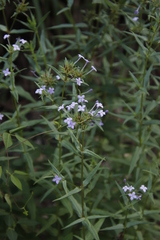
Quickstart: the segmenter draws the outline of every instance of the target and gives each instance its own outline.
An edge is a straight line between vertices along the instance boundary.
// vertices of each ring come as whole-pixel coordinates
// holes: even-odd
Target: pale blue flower
[[[139,13],[140,4],[136,10],[135,10],[134,14],[136,15],[140,14]]]
[[[7,70],[3,70],[4,75],[7,76],[11,74],[11,71],[10,73],[9,68],[5,69]]]
[[[48,91],[47,91],[50,95],[54,93],[54,88],[50,87],[49,87]]]
[[[74,109],[75,105],[79,103],[73,102],[69,105],[65,107],[68,109],[66,110],[71,111],[69,110]]]
[[[60,177],[57,176],[59,175],[55,175],[55,177],[51,180],[54,182],[56,182],[56,184],[60,184],[58,183],[60,182],[62,178]]]
[[[63,121],[68,124],[68,127],[74,129],[76,122],[74,122],[73,123],[72,118],[68,118]]]

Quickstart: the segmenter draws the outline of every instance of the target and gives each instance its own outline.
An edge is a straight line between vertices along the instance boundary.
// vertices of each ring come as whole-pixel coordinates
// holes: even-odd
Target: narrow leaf
[[[95,175],[99,168],[103,160],[101,160],[97,165],[89,174],[85,180],[83,182],[83,186],[86,187],[90,182],[93,176]]]
[[[32,148],[33,150],[34,148],[34,147],[29,141],[24,138],[23,138],[16,134],[15,136],[19,142]]]
[[[129,176],[133,170],[136,166],[137,162],[139,159],[140,155],[142,151],[142,148],[140,147],[136,147],[136,149],[133,155],[130,166],[129,173],[128,172]]]
[[[0,177],[1,179],[2,171],[2,167],[0,165]]]
[[[150,77],[150,76],[152,69],[153,65],[151,65],[149,69],[148,69],[144,78],[144,86],[146,90]]]
[[[3,132],[3,139],[5,146],[6,150],[7,149],[11,146],[12,146],[13,142],[12,141],[11,135],[9,133],[5,132],[4,134]]]
[[[13,175],[11,175],[11,180],[12,182],[16,187],[22,191],[22,185],[19,179]]]

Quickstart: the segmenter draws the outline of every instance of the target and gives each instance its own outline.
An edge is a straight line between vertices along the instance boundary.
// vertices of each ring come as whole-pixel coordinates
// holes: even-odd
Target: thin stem
[[[142,143],[142,138],[141,140],[142,135],[142,131],[143,117],[143,106],[144,98],[144,94],[143,92],[141,96],[141,100],[140,115],[139,130],[139,144],[141,147]],[[154,38],[155,34],[156,34],[156,30],[155,30],[153,35],[152,36],[150,43],[150,46],[149,46],[147,55],[145,60],[145,64],[143,74],[142,84],[142,88],[144,88],[144,81],[147,67],[148,61],[149,56],[151,48]],[[157,32],[158,30],[159,26],[158,28],[157,26]]]
[[[62,153],[61,138],[61,134],[59,134],[59,170],[60,172],[61,158]],[[65,86],[67,79],[65,79],[63,87],[61,100],[61,104],[62,106],[64,94]],[[60,111],[59,126],[59,130],[61,133],[61,124],[62,112]]]
[[[36,29],[36,34],[39,46],[40,47],[41,53],[43,57],[43,59],[46,69],[48,69],[47,64],[47,62],[44,54],[42,48],[39,36],[38,32]]]
[[[83,152],[84,148],[84,137],[85,133],[84,130],[82,134],[82,138],[81,153],[81,199],[82,213],[82,219],[84,216],[84,193],[83,178],[83,164],[84,156]],[[83,239],[85,240],[85,229],[83,225]]]
[[[2,11],[5,24],[7,29],[8,29],[8,26],[5,13],[4,10],[4,8]]]

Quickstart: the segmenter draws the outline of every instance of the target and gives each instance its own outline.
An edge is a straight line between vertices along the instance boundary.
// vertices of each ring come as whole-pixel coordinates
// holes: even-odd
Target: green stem
[[[84,193],[83,178],[83,164],[84,156],[83,152],[84,148],[84,136],[85,132],[83,132],[82,134],[82,138],[81,153],[81,199],[82,213],[82,219],[84,216]],[[83,225],[83,240],[85,240],[85,229]]]
[[[59,170],[60,172],[61,158],[62,153],[61,138],[61,134],[59,134]],[[61,104],[62,106],[64,94],[65,86],[67,79],[65,79],[63,87],[61,100]],[[61,124],[62,112],[60,111],[59,126],[59,132],[61,132]]]
[[[36,28],[36,34],[39,46],[40,47],[41,53],[43,57],[44,65],[45,63],[45,68],[48,69],[47,64],[47,62],[44,54],[42,48],[39,36],[38,31]]]
[[[141,98],[141,103],[140,112],[139,127],[139,144],[141,147],[142,143],[142,132],[143,116],[143,107],[144,97],[144,93],[142,93]],[[143,74],[142,84],[142,88],[144,88],[144,81],[147,67],[149,55],[150,55],[150,52],[152,45],[155,35],[159,28],[159,27],[158,25],[157,30],[155,30],[153,34],[150,42],[150,46],[149,46],[147,55],[145,60],[145,64]]]
[[[8,26],[5,13],[4,12],[4,8],[2,11],[5,24],[5,25],[8,30]]]

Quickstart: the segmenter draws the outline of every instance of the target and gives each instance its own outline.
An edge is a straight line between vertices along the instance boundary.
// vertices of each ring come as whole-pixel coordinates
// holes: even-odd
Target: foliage
[[[114,1],[104,0],[80,1],[68,0],[66,4],[61,1],[2,1],[0,3],[0,10],[3,16],[0,24],[1,34],[1,48],[0,115],[0,239],[18,240],[23,239],[63,239],[67,240],[78,239],[92,240],[115,239],[135,239],[142,240],[159,239],[159,223],[160,219],[159,200],[160,125],[159,114],[160,92],[159,77],[160,5],[159,1]]]

